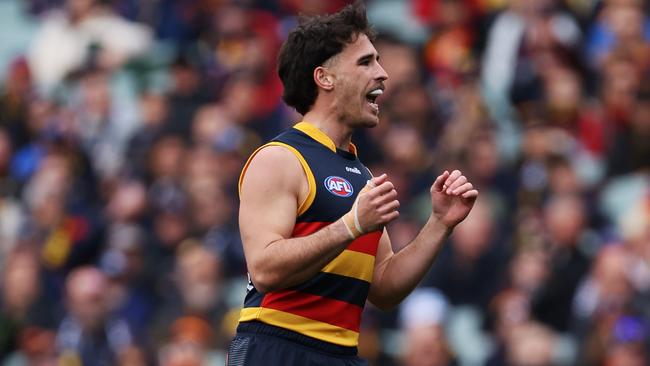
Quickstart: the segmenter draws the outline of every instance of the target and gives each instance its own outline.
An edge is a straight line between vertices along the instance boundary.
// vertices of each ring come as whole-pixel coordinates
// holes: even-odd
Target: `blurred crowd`
[[[301,118],[281,102],[282,86],[275,71],[278,48],[301,14],[314,15],[338,10],[346,0],[0,0],[0,364],[5,365],[152,365],[183,366],[223,364],[245,291],[246,269],[237,226],[237,182],[241,167],[252,150]],[[360,354],[376,366],[510,365],[515,366],[580,365],[641,366],[650,364],[650,22],[647,3],[640,0],[368,0],[368,15],[380,35],[375,44],[389,77],[386,93],[380,99],[380,126],[354,135],[361,157],[374,173],[387,173],[400,194],[401,217],[388,228],[396,251],[409,243],[430,212],[429,185],[442,170],[461,168],[482,194],[470,216],[454,232],[420,287],[395,311],[384,313],[367,304],[363,320]]]

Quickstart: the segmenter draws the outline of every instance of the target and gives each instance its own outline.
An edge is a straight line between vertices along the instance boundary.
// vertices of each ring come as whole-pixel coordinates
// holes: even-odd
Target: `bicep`
[[[293,229],[302,191],[306,184],[302,168],[296,157],[285,148],[277,146],[269,146],[259,151],[252,159],[242,177],[240,192],[240,205],[239,222],[245,253],[248,260],[254,259],[268,244],[281,239],[289,238]]]

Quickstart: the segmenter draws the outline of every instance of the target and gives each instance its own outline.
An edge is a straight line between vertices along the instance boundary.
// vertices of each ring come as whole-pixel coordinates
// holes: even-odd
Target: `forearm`
[[[267,244],[262,251],[256,254],[248,264],[249,270],[253,283],[259,291],[264,292],[287,288],[304,282],[316,275],[324,266],[338,256],[347,246],[351,240],[348,232],[341,220],[337,221],[310,235],[302,237],[275,240]]]
[[[444,242],[452,230],[435,219],[430,218],[415,239],[400,251],[387,258],[384,263],[380,263],[376,268],[380,272],[372,285],[372,302],[382,308],[391,308],[395,306],[405,298],[418,284],[426,274],[437,256]]]

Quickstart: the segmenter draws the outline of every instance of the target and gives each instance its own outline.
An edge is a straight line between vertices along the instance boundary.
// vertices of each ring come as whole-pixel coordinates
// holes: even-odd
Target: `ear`
[[[314,69],[313,77],[315,82],[317,86],[327,91],[331,91],[334,86],[334,78],[326,68],[322,66],[319,66]]]

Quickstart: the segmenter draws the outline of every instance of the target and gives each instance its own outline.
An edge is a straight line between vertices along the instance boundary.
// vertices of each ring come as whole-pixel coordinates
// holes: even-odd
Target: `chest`
[[[311,207],[300,217],[306,221],[334,221],[350,210],[359,193],[371,177],[366,167],[357,159],[351,159],[343,157],[337,154],[326,153],[306,154],[305,158],[309,165],[314,179],[315,187],[311,188],[315,190],[315,197]]]

